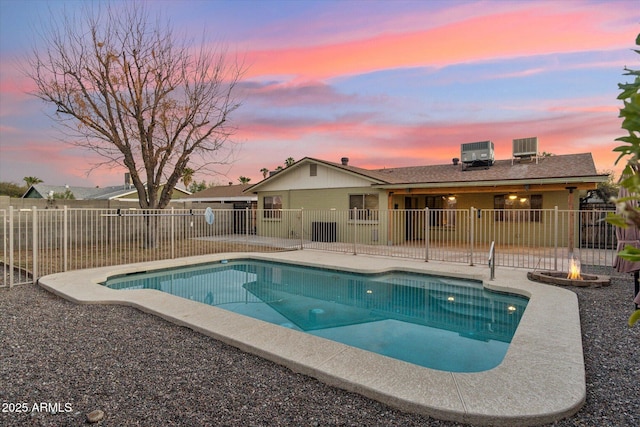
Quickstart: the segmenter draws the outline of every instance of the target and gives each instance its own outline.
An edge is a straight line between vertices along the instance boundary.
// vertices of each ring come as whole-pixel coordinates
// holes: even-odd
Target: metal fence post
[[[554,270],[557,271],[558,269],[558,214],[558,207],[557,204],[554,208]]]
[[[8,246],[7,231],[7,224],[8,220],[7,211],[3,209],[4,210],[0,210],[0,214],[2,215],[3,230],[2,239],[2,255],[5,262],[2,263],[2,268],[3,286],[7,286],[7,283],[3,282],[7,279],[7,259],[8,251],[7,244]]]
[[[172,205],[171,210],[170,228],[171,250],[171,259],[175,259],[175,242],[176,238],[175,233],[175,209]],[[190,220],[193,221],[192,217]]]
[[[470,256],[470,266],[474,266],[473,258],[474,260],[474,246],[475,224],[475,218],[474,220],[475,212],[475,208],[471,206],[469,213],[470,216],[469,221],[469,234]]]
[[[12,288],[14,281],[14,210],[13,206],[9,206],[9,287]]]
[[[63,271],[68,271],[68,248],[69,244],[68,229],[68,206],[64,204],[63,209]]]
[[[492,241],[490,246],[489,257],[490,276],[490,280],[494,280],[495,278],[495,265],[496,261],[495,256],[496,258],[495,249],[495,241]]]
[[[249,247],[249,241],[250,237],[249,233],[250,229],[250,212],[249,207],[245,207],[245,251],[248,251]]]
[[[430,212],[428,207],[425,207],[425,232],[424,230],[425,236],[425,262],[429,262],[429,252],[430,230]]]
[[[353,254],[357,256],[356,243],[357,235],[357,231],[358,215],[357,217],[358,212],[357,207],[354,207],[353,210]]]
[[[302,207],[300,210],[300,250],[303,250],[304,248],[304,210]]]
[[[32,278],[33,284],[37,280],[38,274],[38,219],[38,214],[36,206],[33,206],[32,209],[32,271]]]

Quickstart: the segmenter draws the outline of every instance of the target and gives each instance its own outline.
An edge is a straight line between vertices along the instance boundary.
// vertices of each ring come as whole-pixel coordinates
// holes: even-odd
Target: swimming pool
[[[566,289],[529,281],[522,269],[498,268],[495,279],[491,280],[486,265],[471,266],[380,257],[358,256],[308,250],[265,254],[245,253],[215,254],[57,273],[38,279],[38,285],[72,302],[84,304],[120,304],[136,308],[286,367],[295,372],[313,377],[325,383],[366,396],[404,411],[419,413],[436,418],[477,425],[521,426],[547,424],[578,412],[586,398],[586,384],[577,294]],[[474,373],[441,371],[423,367],[242,315],[233,312],[152,289],[120,291],[101,285],[110,277],[245,258],[372,274],[401,271],[482,281],[484,288],[529,297],[526,309],[502,363],[492,369]]]
[[[528,298],[485,290],[481,282],[396,271],[379,274],[357,274],[344,271],[297,266],[291,264],[242,259],[217,263],[109,278],[105,285],[112,289],[154,289],[296,330],[425,367],[450,372],[478,372],[494,368],[501,363],[526,307]]]

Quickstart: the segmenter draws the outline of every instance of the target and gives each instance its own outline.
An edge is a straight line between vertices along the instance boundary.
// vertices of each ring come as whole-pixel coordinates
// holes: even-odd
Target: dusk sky
[[[601,1],[372,1],[193,1],[161,0],[149,2],[150,8],[169,18],[174,27],[200,40],[204,29],[211,39],[223,42],[229,50],[245,57],[248,69],[241,86],[242,107],[234,113],[235,164],[218,167],[219,175],[196,175],[195,180],[226,184],[246,175],[254,184],[262,179],[261,168],[274,169],[290,156],[297,160],[307,156],[335,162],[349,156],[351,165],[367,168],[444,164],[460,156],[460,143],[493,140],[496,159],[510,159],[513,138],[539,137],[539,150],[555,154],[592,152],[599,172],[614,170],[616,138],[624,135],[619,117],[618,83],[631,81],[623,67],[640,68],[640,56],[633,51],[635,39],[640,30],[640,10],[637,0]],[[0,0],[0,180],[22,184],[24,176],[35,176],[52,185],[110,186],[123,184],[124,169],[97,169],[86,175],[91,164],[97,161],[91,154],[60,142],[62,135],[48,116],[54,109],[26,93],[33,86],[18,72],[18,64],[35,41],[34,31],[52,10],[77,10],[81,1]]]

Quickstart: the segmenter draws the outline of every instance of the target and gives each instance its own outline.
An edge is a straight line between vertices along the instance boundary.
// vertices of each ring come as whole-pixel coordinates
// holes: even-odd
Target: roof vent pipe
[[[347,157],[342,157],[341,159],[341,163],[343,166],[347,166],[349,161],[349,158]]]

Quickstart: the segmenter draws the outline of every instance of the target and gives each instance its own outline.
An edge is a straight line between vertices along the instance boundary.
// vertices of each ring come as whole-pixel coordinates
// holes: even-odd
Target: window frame
[[[268,219],[281,219],[282,215],[282,203],[283,195],[274,195],[270,196],[263,196],[263,218]]]
[[[437,214],[429,214],[429,227],[436,229],[455,229],[456,225],[457,209],[457,198],[449,199],[449,196],[442,194],[438,194],[436,195],[427,195],[425,198],[425,206]]]
[[[368,222],[378,222],[379,218],[379,200],[380,198],[378,193],[357,193],[348,195],[349,201],[349,221]],[[358,198],[361,198],[360,203],[357,203]],[[375,200],[375,204],[370,203]]]

